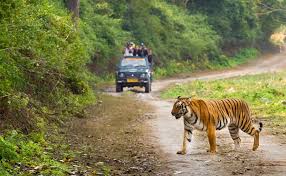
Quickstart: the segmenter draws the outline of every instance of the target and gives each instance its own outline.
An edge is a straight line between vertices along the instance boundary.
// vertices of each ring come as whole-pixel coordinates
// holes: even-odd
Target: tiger
[[[207,132],[210,148],[208,152],[215,154],[216,152],[216,130],[220,130],[226,127],[228,127],[229,132],[232,139],[234,141],[235,149],[238,149],[240,146],[241,140],[239,136],[239,129],[248,134],[254,137],[253,151],[257,150],[259,143],[259,135],[262,130],[263,125],[260,121],[258,130],[253,125],[250,110],[248,104],[244,100],[238,99],[207,100],[190,98],[184,98],[179,96],[173,106],[171,113],[176,119],[183,117],[184,119],[184,133],[182,149],[176,153],[182,155],[186,154],[186,141],[191,142],[192,138],[193,130],[195,129]]]

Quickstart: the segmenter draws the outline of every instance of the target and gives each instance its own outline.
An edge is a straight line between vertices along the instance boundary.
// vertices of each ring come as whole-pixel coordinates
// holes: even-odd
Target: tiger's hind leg
[[[253,151],[257,150],[257,149],[259,145],[259,135],[262,130],[263,125],[260,121],[259,125],[259,129],[257,130],[256,131],[254,136],[254,140]]]
[[[253,151],[257,150],[257,149],[259,146],[259,133],[260,132],[256,131],[254,137]]]
[[[235,150],[239,149],[240,147],[241,140],[239,136],[239,128],[234,124],[230,124],[228,127],[230,134],[230,135],[234,142],[235,148]]]
[[[258,124],[260,125],[258,130],[253,127],[252,123],[249,119],[249,122],[247,124],[249,125],[243,125],[245,126],[241,127],[241,130],[248,134],[252,136],[254,136],[254,138],[253,151],[257,150],[257,149],[259,146],[259,135],[261,131],[263,126],[261,122]]]

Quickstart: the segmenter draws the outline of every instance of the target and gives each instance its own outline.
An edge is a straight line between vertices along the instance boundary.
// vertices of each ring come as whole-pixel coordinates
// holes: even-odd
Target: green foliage
[[[187,60],[188,61],[181,61],[171,60],[167,63],[166,63],[164,67],[157,67],[155,70],[154,75],[156,79],[173,76],[175,76],[179,74],[181,74],[193,72],[199,69],[199,68],[203,69],[208,67],[208,60],[203,61],[199,63],[199,65]]]
[[[16,152],[16,147],[7,141],[6,142],[2,136],[0,136],[0,157],[1,161],[4,160],[12,160],[10,161],[17,159],[18,157],[17,153]]]
[[[223,0],[217,1],[209,0],[205,1],[195,0],[190,3],[188,7],[191,13],[202,13],[207,14],[209,22],[220,35],[223,39],[226,47],[231,47],[243,45],[246,46],[250,46],[259,38],[260,34],[260,29],[259,20],[256,15],[256,1],[245,1],[241,0],[239,1],[227,0]]]
[[[132,1],[122,0],[116,2],[109,0],[98,0],[94,1],[88,0],[81,1],[81,16],[82,22],[81,35],[85,40],[93,59],[92,69],[98,74],[113,71],[115,64],[120,56],[122,47],[126,41],[133,41],[138,44],[143,42],[153,50],[154,59],[159,71],[160,75],[165,75],[165,67],[173,67],[174,60],[179,63],[190,62],[195,65],[196,69],[205,68],[206,62],[209,68],[234,65],[244,61],[240,58],[230,58],[224,55],[221,50],[232,53],[233,55],[243,48],[251,48],[258,45],[256,44],[262,40],[267,41],[271,33],[265,33],[266,20],[265,16],[277,14],[275,12],[267,13],[262,16],[256,16],[260,12],[266,12],[261,3],[265,3],[274,8],[282,6],[277,2],[267,3],[263,1],[233,1],[229,0],[217,1],[186,1],[182,2],[163,0],[154,1],[154,0],[141,1],[137,0]],[[274,30],[279,26],[271,25],[269,29]],[[220,66],[212,66],[211,63],[220,63]],[[283,12],[278,10],[281,17]],[[194,70],[188,68],[182,70]],[[178,72],[171,69],[170,72]]]
[[[109,3],[104,1],[98,0],[93,1],[89,0],[82,0],[80,6],[80,14],[82,26],[80,27],[81,31],[81,36],[86,42],[86,47],[92,57],[93,65],[96,65],[95,70],[93,69],[96,73],[107,73],[107,71],[110,71],[106,65],[115,65],[114,58],[119,59],[122,55],[122,50],[126,42],[126,41],[130,40],[130,34],[126,31],[122,30],[122,19],[118,18],[113,18],[118,10],[117,6],[113,7],[114,3]]]
[[[286,8],[285,10],[286,5],[286,1],[284,0],[259,0],[261,1],[257,1],[258,8],[257,10],[258,12],[257,13],[260,19],[261,24],[261,28],[263,32],[263,39],[267,42],[270,36],[273,32],[274,31],[282,25],[286,25],[286,19],[285,21],[286,15]]]
[[[246,49],[241,49],[235,56],[230,59],[236,62],[235,63],[236,65],[245,63],[246,61],[257,58],[259,54],[259,51],[257,49],[253,48],[244,48]]]
[[[105,73],[114,69],[114,65],[122,55],[122,49],[127,41],[133,40],[136,44],[143,42],[149,47],[152,48],[156,63],[162,66],[168,63],[170,58],[177,60],[183,59],[190,60],[194,62],[199,62],[200,57],[209,58],[213,58],[219,55],[220,50],[218,46],[220,38],[211,28],[207,21],[207,17],[203,15],[189,15],[187,11],[180,8],[174,5],[169,4],[162,0],[158,1],[149,0],[147,1],[127,1],[123,0],[119,1],[107,1],[96,0],[98,1],[83,0],[80,7],[81,11],[81,36],[85,40],[90,53],[92,53],[92,59],[93,63],[91,68],[97,73]]]
[[[89,84],[92,76],[88,73],[85,65],[89,60],[89,54],[86,47],[66,10],[62,9],[61,4],[52,2],[47,0],[40,1],[20,0],[14,0],[1,2],[0,9],[0,73],[1,80],[0,85],[0,94],[1,100],[6,102],[6,112],[9,108],[13,112],[17,113],[21,116],[29,116],[34,114],[33,107],[39,111],[41,107],[45,107],[52,111],[56,111],[59,113],[64,109],[71,112],[75,108],[79,108],[94,100]],[[6,97],[6,99],[2,100],[2,97]]]
[[[124,28],[132,33],[137,42],[143,42],[153,49],[155,55],[158,63],[168,63],[170,58],[177,59],[191,59],[196,62],[200,57],[204,57],[209,54],[218,52],[218,47],[219,37],[211,28],[208,24],[204,15],[190,15],[184,10],[174,5],[171,5],[163,1],[141,1],[132,1],[128,4],[129,8],[126,14],[126,19],[124,24]]]
[[[194,81],[190,83],[186,84],[180,84],[173,86],[162,93],[161,96],[164,98],[174,98],[178,96],[190,96],[194,97],[207,99],[208,98],[212,99],[231,98],[240,98],[246,100],[250,105],[254,116],[270,118],[274,122],[282,126],[286,126],[285,116],[286,116],[285,105],[286,93],[285,89],[286,83],[285,77],[286,75],[285,71],[284,73],[264,74],[252,76],[245,76],[227,79],[223,80],[207,81]],[[285,117],[283,121],[281,117]]]
[[[236,1],[228,0],[206,0],[204,1],[196,0],[193,1],[189,1],[187,5],[187,9],[192,13],[202,13],[208,16],[209,25],[210,23],[223,39],[223,46],[224,50],[228,50],[237,47],[253,47],[255,43],[257,45],[261,45],[261,46],[268,43],[268,40],[273,31],[278,28],[281,24],[285,24],[286,12],[285,5],[286,7],[286,0],[262,0],[250,1],[240,0]]]
[[[36,174],[41,175],[65,175],[68,171],[68,167],[63,164],[56,161],[52,158],[52,154],[45,150],[45,142],[43,139],[43,135],[38,133],[33,133],[27,136],[16,132],[17,131],[11,131],[4,136],[0,136],[0,175],[31,175]]]
[[[228,57],[224,55],[220,55],[218,58],[214,59],[210,65],[209,64],[209,68],[215,69],[222,68],[233,67],[238,65],[243,64],[250,60],[257,58],[259,54],[259,52],[257,49],[253,48],[245,48],[238,51],[238,53],[232,57]]]
[[[183,61],[171,60],[167,63],[166,63],[164,67],[157,67],[155,70],[155,78],[159,78],[181,74],[188,73],[203,69],[221,69],[230,68],[236,66],[240,64],[243,64],[252,59],[256,59],[259,54],[258,50],[253,48],[244,48],[246,49],[241,49],[236,55],[232,57],[228,57],[224,55],[221,55],[214,59],[210,61],[206,58],[201,58],[199,62],[194,62],[187,60],[188,61]]]

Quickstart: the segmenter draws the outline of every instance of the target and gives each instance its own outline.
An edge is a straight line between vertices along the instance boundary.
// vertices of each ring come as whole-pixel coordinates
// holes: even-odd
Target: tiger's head
[[[189,104],[186,102],[190,100],[190,98],[181,98],[180,96],[176,99],[178,100],[174,103],[173,108],[171,112],[172,116],[175,116],[176,119],[178,119],[183,116],[187,114],[188,112],[187,104]]]

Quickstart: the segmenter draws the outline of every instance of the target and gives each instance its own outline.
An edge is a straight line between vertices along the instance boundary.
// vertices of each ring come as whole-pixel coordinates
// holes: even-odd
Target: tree
[[[282,25],[286,26],[286,1],[284,0],[256,0],[257,6],[257,15],[261,24],[263,35],[261,36],[265,37],[263,39],[268,42],[269,37],[271,42],[273,45],[273,38],[275,42],[277,37],[277,36],[281,36],[276,34],[279,29]]]
[[[256,15],[256,5],[254,1],[236,0],[238,1],[228,0],[203,0],[205,1],[197,0],[193,0],[189,2],[188,7],[189,11],[194,14],[201,13],[208,15],[208,21],[213,27],[223,38],[223,48],[226,49],[230,48],[254,46],[256,40],[260,37],[259,33],[260,31],[259,20]]]
[[[79,17],[79,10],[80,0],[67,0],[66,2],[67,8],[71,11],[73,15],[73,19],[75,23],[76,23],[76,22]]]

